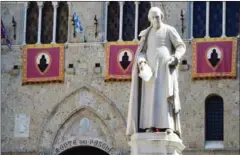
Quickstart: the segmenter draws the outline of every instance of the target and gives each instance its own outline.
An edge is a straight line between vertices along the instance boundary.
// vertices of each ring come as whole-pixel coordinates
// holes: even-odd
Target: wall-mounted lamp
[[[84,34],[84,42],[86,43],[87,42],[87,38]]]
[[[75,73],[75,69],[73,64],[68,64],[68,66],[66,70],[67,75],[68,74],[70,74],[74,75]]]
[[[20,70],[18,65],[14,65],[13,67],[9,72],[9,74],[13,76],[17,76],[19,74],[19,70]]]
[[[95,39],[98,35],[98,30],[97,32],[98,24],[97,16],[95,14],[94,21],[95,21],[94,24],[96,29],[95,30]]]
[[[181,26],[182,28],[181,29],[182,35],[183,37],[185,29],[184,22],[185,18],[184,17],[185,12],[182,8],[180,16],[181,23],[182,21]]]
[[[180,65],[179,68],[181,71],[188,71],[190,67],[190,66],[187,62],[187,60],[182,60]]]
[[[95,63],[94,72],[96,74],[98,74],[102,72],[102,66],[101,68],[100,63]]]
[[[15,41],[16,39],[16,28],[17,24],[13,16],[12,19],[12,24],[14,25],[12,25],[14,29],[14,34],[13,37]]]

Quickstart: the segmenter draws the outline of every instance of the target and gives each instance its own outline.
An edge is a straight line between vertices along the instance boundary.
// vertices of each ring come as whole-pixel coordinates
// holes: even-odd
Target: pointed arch
[[[216,94],[210,94],[205,100],[205,141],[223,141],[224,137],[224,126],[223,128],[224,122],[224,112],[223,114],[224,106],[224,102],[222,97]]]
[[[58,3],[57,14],[57,21],[56,38],[56,42],[59,43],[63,43],[67,42],[68,34],[68,19],[69,11],[67,2],[62,1]]]
[[[226,36],[230,37],[234,37],[238,35],[240,35],[240,1],[226,1],[226,26],[227,24],[226,29]],[[237,24],[234,24],[235,23]]]
[[[109,105],[115,109],[118,115],[121,119],[123,124],[124,124],[125,127],[126,125],[126,121],[120,111],[110,98],[102,93],[98,90],[90,86],[84,84],[77,89],[68,95],[53,108],[48,118],[46,119],[48,120],[53,116],[64,102],[73,95],[80,91],[80,90],[85,89],[89,90],[93,92],[106,100]]]
[[[149,25],[150,27],[150,23],[148,19],[148,12],[151,7],[151,3],[148,1],[140,1],[139,8],[138,23],[138,35],[142,30],[146,29]]]
[[[60,154],[58,155],[67,155],[72,154],[70,155],[80,154],[77,152],[88,152],[92,154],[101,155],[109,155],[108,153],[98,148],[89,146],[84,146],[82,147],[77,147],[71,148],[67,150],[66,150]]]
[[[107,21],[107,40],[110,41],[114,41],[118,40],[119,34],[119,23],[120,9],[119,2],[115,1],[111,1],[110,3],[109,1],[108,11],[107,16],[108,14]]]
[[[26,43],[29,44],[35,44],[37,42],[38,32],[37,34],[38,30],[38,10],[39,12],[37,2],[33,1],[32,1],[28,3],[30,4],[29,5],[27,11],[26,32],[27,33],[23,35],[26,35]]]
[[[126,41],[131,41],[134,39],[134,35],[135,19],[135,6],[134,2],[129,1],[125,1],[124,3],[123,10],[123,40]]]
[[[126,126],[126,122],[123,116],[120,111],[112,101],[98,90],[90,86],[82,85],[82,86],[71,93],[58,103],[56,105],[51,111],[45,118],[43,121],[40,135],[38,145],[38,152],[51,152],[52,145],[56,134],[59,129],[59,128],[68,118],[70,116],[77,112],[80,109],[84,107],[84,105],[76,106],[75,102],[71,102],[71,97],[75,97],[73,96],[80,92],[80,91],[85,89],[93,93],[98,97],[102,98],[104,102],[105,103],[109,105],[108,108],[113,112],[109,115],[111,120],[116,120],[117,118],[117,127],[120,129],[116,132],[124,137],[126,136],[122,130],[124,130]],[[103,120],[107,121],[107,114],[106,116],[102,116]],[[108,130],[114,131],[113,127],[109,127],[110,129]],[[120,142],[115,142],[117,143],[116,146]],[[61,115],[61,117],[57,116]]]
[[[41,43],[46,44],[51,43],[52,39],[53,27],[53,9],[52,2],[50,1],[45,1],[44,4],[42,12],[42,23],[41,27],[42,25],[41,32]]]
[[[81,106],[83,107],[80,107],[68,115],[64,121],[62,122],[54,136],[54,138],[51,145],[53,147],[55,143],[56,139],[57,139],[62,127],[76,114],[79,113],[81,113],[81,111],[85,110],[89,112],[90,113],[92,113],[95,117],[96,118],[100,120],[102,124],[107,130],[108,135],[110,135],[111,139],[111,144],[112,146],[116,146],[116,140],[114,136],[114,134],[110,128],[109,128],[107,124],[104,120],[103,116],[102,116],[93,109],[91,107],[85,106]],[[53,150],[53,149],[54,148],[50,149]]]

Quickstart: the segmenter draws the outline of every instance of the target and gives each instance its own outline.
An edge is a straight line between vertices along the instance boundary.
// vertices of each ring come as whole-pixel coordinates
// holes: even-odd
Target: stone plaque
[[[30,116],[27,114],[19,114],[15,116],[15,124],[14,137],[29,137],[29,132]]]

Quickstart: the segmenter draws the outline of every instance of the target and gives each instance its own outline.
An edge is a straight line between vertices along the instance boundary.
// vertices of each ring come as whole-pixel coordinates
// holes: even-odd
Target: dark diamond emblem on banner
[[[133,56],[131,51],[127,49],[120,51],[118,58],[119,62],[120,65],[123,70],[125,71],[127,70],[131,63],[132,59]]]
[[[42,74],[46,73],[49,67],[51,62],[51,58],[49,54],[44,52],[42,53],[40,53],[36,58],[37,67]]]
[[[216,68],[220,63],[222,59],[223,56],[221,50],[217,47],[212,47],[208,49],[207,54],[207,58],[210,65],[215,69],[216,69]]]

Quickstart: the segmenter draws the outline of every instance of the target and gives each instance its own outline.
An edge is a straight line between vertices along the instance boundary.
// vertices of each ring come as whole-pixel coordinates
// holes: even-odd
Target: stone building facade
[[[127,155],[131,152],[128,143],[129,138],[125,136],[127,112],[130,89],[130,82],[105,82],[106,65],[105,44],[104,40],[105,28],[105,2],[68,2],[68,40],[65,44],[65,68],[64,83],[35,84],[22,86],[22,55],[23,39],[25,34],[24,27],[24,14],[25,2],[1,2],[1,9],[2,19],[5,25],[6,30],[13,44],[11,51],[2,40],[1,53],[1,115],[2,119],[1,124],[1,151],[3,155],[18,154],[58,154],[73,147],[91,147],[90,150],[96,148],[103,150],[109,154],[116,154]],[[185,155],[195,154],[196,155],[238,155],[239,149],[239,76],[235,79],[205,80],[197,81],[193,81],[191,76],[192,52],[191,39],[189,39],[190,26],[189,22],[190,8],[190,2],[150,2],[151,6],[158,6],[164,11],[165,17],[165,22],[175,27],[180,34],[182,30],[181,10],[183,10],[184,19],[183,24],[185,33],[182,36],[187,48],[184,58],[190,66],[189,70],[179,72],[180,94],[182,109],[181,114],[181,118],[183,137],[183,142],[186,147],[183,153]],[[216,94],[222,97],[224,102],[223,114],[224,118],[224,133],[223,148],[206,148],[205,133],[205,99],[212,94]],[[73,28],[71,20],[75,11],[79,16],[87,37],[87,42],[83,42],[80,35],[73,36]],[[14,32],[11,21],[13,16],[17,22],[16,33],[16,40],[12,39]],[[18,127],[27,122],[24,130],[25,136],[18,135]],[[94,69],[96,63],[100,63],[102,69],[101,73],[95,74]],[[97,29],[99,34],[95,37],[95,29],[94,20],[95,14],[99,22]],[[16,74],[10,74],[14,65],[19,65],[19,72]],[[70,63],[74,65],[74,73],[67,72]],[[240,61],[237,61],[237,70],[239,70]],[[22,117],[22,121],[16,121],[18,117]],[[238,39],[238,53],[240,53],[239,44]]]

